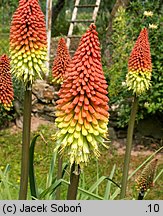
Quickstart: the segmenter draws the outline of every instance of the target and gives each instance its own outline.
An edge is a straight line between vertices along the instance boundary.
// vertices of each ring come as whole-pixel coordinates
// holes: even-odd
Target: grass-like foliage
[[[61,199],[66,199],[66,191],[69,184],[69,169],[65,158],[62,168],[62,175],[61,179],[57,179],[57,159],[58,155],[57,151],[50,153],[49,151],[48,165],[49,163],[49,173],[48,171],[43,179],[46,184],[41,183],[42,176],[45,172],[40,162],[44,163],[48,160],[41,157],[42,151],[38,152],[40,148],[44,141],[43,141],[38,133],[33,139],[31,143],[30,152],[30,186],[31,184],[30,190],[28,193],[28,199],[38,200],[52,200],[56,199],[56,192],[58,187],[62,188],[61,189]],[[92,168],[85,169],[81,174],[80,181],[78,189],[77,199],[82,200],[114,200],[119,199],[120,189],[120,170],[118,166],[119,161],[123,159],[115,155],[114,156],[115,158],[118,157],[117,160],[114,160],[115,164],[111,165],[108,164],[106,168],[107,172],[104,171],[102,163],[103,162],[95,160],[92,164],[93,164]],[[0,199],[17,199],[19,189],[18,182],[15,182],[15,178],[14,167],[12,168],[8,163],[0,172]],[[163,148],[163,146],[148,157],[141,158],[142,163],[140,165],[140,159],[136,162],[133,160],[132,162],[135,168],[130,174],[128,178],[129,188],[128,187],[129,192],[127,195],[126,199],[137,199],[139,191],[137,189],[137,185],[136,181],[141,171]],[[154,187],[147,191],[144,196],[145,199],[156,199],[161,198],[161,194],[157,191],[162,184],[162,178],[163,170],[159,164],[155,176],[153,180]],[[42,128],[42,132],[47,135],[48,127],[46,128]],[[51,145],[50,140],[49,141],[48,145]],[[87,175],[92,172],[91,176]],[[104,175],[105,172],[109,175]],[[11,174],[14,175],[11,179]]]

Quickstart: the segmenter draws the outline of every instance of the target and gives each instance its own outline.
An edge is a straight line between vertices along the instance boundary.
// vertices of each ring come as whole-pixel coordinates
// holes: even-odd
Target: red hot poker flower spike
[[[55,58],[53,63],[52,74],[54,78],[53,81],[57,83],[61,83],[63,82],[66,69],[66,68],[68,65],[71,59],[68,49],[66,45],[65,39],[63,38],[61,38],[58,43],[57,52],[57,56]]]
[[[38,0],[19,0],[19,5],[13,16],[10,31],[10,46],[11,62],[13,69],[12,69],[15,74],[17,78],[21,78],[26,83],[30,80],[31,84],[36,77],[36,75],[41,76],[40,73],[41,71],[46,72],[45,63],[47,59],[47,42],[46,29],[45,25],[44,16],[39,5]]]
[[[140,33],[139,37],[138,38],[130,55],[130,57],[128,63],[128,72],[126,81],[129,88],[130,89],[132,89],[134,93],[135,93],[138,95],[144,92],[149,89],[151,77],[152,67],[150,51],[150,47],[148,39],[148,33],[146,28],[144,28]]]
[[[14,98],[13,88],[12,83],[10,71],[10,66],[9,57],[8,59],[7,55],[2,55],[0,58],[0,104],[2,104],[3,105],[5,109],[9,110],[12,105],[12,102]]]
[[[57,102],[57,114],[56,123],[59,129],[58,138],[57,142],[61,148],[61,152],[67,149],[71,164],[75,163],[81,166],[85,164],[89,161],[92,152],[97,157],[99,156],[99,152],[98,143],[103,144],[103,139],[106,135],[107,131],[108,116],[109,118],[108,109],[109,109],[108,104],[107,89],[107,85],[102,68],[101,61],[100,44],[98,38],[98,34],[96,31],[96,26],[92,23],[89,28],[82,38],[81,38],[79,46],[72,60],[68,66],[66,70],[65,80],[61,87],[59,94],[60,98]]]
[[[136,71],[143,72],[152,72],[151,56],[150,53],[150,47],[148,39],[148,33],[146,28],[144,28],[140,33],[140,34],[131,53],[128,64],[128,67],[129,71],[138,72]]]

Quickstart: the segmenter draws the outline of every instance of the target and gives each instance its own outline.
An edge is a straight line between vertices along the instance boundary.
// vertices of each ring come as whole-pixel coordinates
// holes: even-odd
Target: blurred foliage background
[[[138,121],[152,114],[156,115],[163,121],[162,115],[163,109],[163,45],[162,41],[163,29],[163,4],[161,0],[126,0],[122,1],[118,0],[102,0],[99,11],[96,24],[101,44],[103,67],[109,87],[109,93],[111,112],[114,110],[116,114],[115,123],[116,127],[121,128],[126,127],[128,122],[132,95],[127,91],[125,83],[125,78],[127,71],[127,62],[134,43],[138,36],[140,31],[143,27],[149,28],[149,41],[150,41],[153,67],[152,76],[152,86],[148,92],[140,97],[140,103],[137,118]],[[67,35],[68,30],[74,4],[74,0],[53,0],[52,31],[52,37]],[[0,56],[4,53],[9,54],[9,29],[12,15],[18,4],[18,0],[0,0]],[[0,126],[4,124],[4,119],[13,119],[15,114],[11,115],[11,112],[14,113],[14,110],[9,113],[5,111],[0,107]],[[15,98],[20,100],[19,101],[21,105],[23,96],[20,96],[23,87],[13,79],[15,94]],[[82,35],[89,24],[76,25],[74,30],[76,34]],[[77,15],[81,18],[85,19],[89,18],[91,8],[86,10],[83,10]],[[39,0],[44,14],[46,10],[46,0]],[[91,4],[95,2],[95,0],[81,0],[81,4]],[[144,11],[151,11],[154,16],[144,16]],[[154,24],[156,28],[150,28],[149,25]]]

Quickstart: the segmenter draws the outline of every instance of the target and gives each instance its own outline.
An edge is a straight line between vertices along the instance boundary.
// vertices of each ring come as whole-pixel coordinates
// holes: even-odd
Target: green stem
[[[62,178],[62,166],[63,162],[62,157],[59,153],[58,156],[58,167],[57,178],[58,180]],[[56,193],[56,199],[59,200],[60,200],[61,188],[60,189],[61,186],[57,188]]]
[[[79,183],[80,173],[80,167],[78,164],[77,173],[76,172],[75,168],[75,164],[74,162],[71,168],[70,180],[70,184],[68,188],[67,199],[68,200],[76,200],[77,192]]]
[[[20,187],[19,196],[19,200],[25,200],[27,197],[28,182],[29,168],[29,155],[30,137],[31,118],[31,105],[32,95],[31,86],[32,85],[28,84],[24,94],[24,105],[23,122],[23,126],[22,145],[22,151],[21,168],[21,172]]]
[[[128,128],[127,135],[126,148],[124,160],[123,174],[122,179],[122,184],[120,198],[123,199],[125,197],[126,193],[127,183],[129,167],[130,160],[131,154],[132,144],[133,140],[133,136],[135,120],[136,115],[138,107],[138,99],[135,95],[134,98],[134,100],[132,105],[130,118]]]

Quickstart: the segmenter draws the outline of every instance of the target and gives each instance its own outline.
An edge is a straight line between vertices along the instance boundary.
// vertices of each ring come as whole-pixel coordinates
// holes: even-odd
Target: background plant
[[[147,93],[140,96],[140,100],[139,111],[137,115],[137,120],[144,118],[149,114],[159,113],[162,112],[162,87],[162,72],[163,66],[161,62],[163,57],[158,53],[163,52],[163,48],[162,43],[159,43],[161,36],[163,32],[163,17],[162,19],[163,10],[160,6],[159,1],[156,1],[154,5],[152,1],[141,2],[139,1],[135,1],[130,3],[129,7],[122,13],[117,15],[113,22],[112,45],[109,47],[112,53],[112,64],[110,68],[105,72],[108,76],[109,80],[109,94],[112,96],[110,101],[111,105],[113,104],[117,107],[116,112],[118,116],[117,121],[117,127],[126,127],[129,118],[130,108],[130,99],[131,95],[130,92],[126,92],[125,79],[125,75],[127,70],[127,66],[126,61],[122,61],[123,57],[127,59],[129,54],[129,50],[135,40],[135,36],[139,34],[140,29],[145,26],[148,27],[150,23],[157,25],[157,29],[149,29],[149,39],[151,50],[151,54],[153,66],[152,81],[152,86]],[[144,17],[144,11],[153,11],[153,17]],[[119,38],[123,38],[125,42],[118,40],[116,44],[117,34]],[[126,26],[122,28],[124,22]]]

